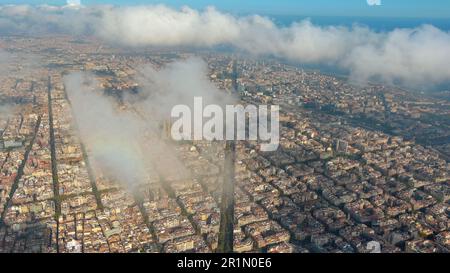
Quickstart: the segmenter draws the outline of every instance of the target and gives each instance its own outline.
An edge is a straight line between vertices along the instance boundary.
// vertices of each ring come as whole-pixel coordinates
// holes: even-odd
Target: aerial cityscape
[[[120,6],[120,1],[69,1],[58,4],[30,3],[0,3],[0,195],[0,253],[375,253],[449,253],[450,244],[450,26],[434,26],[432,22],[377,31],[367,23],[329,25],[310,19],[300,19],[280,26],[270,15],[240,15],[221,1],[203,7],[171,6],[175,3],[137,3],[137,6]],[[194,109],[195,97],[202,97],[205,105],[279,105],[279,144],[273,151],[265,151],[260,140],[186,139],[177,141],[172,138],[175,122],[170,110],[177,104]],[[384,8],[388,3],[351,0],[362,4],[361,12]],[[448,4],[429,1],[437,11],[450,11]],[[250,0],[242,14],[256,5]],[[279,1],[291,8],[293,1]],[[256,9],[252,14],[265,13]]]

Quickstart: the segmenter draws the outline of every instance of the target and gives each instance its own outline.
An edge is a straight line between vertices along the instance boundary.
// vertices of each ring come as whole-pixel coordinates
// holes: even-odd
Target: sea
[[[332,16],[307,16],[275,15],[265,15],[272,19],[278,26],[285,27],[289,26],[295,22],[299,22],[306,19],[310,20],[313,24],[321,26],[340,26],[351,27],[355,24],[365,26],[377,32],[386,32],[391,31],[397,28],[415,28],[427,24],[432,25],[444,31],[450,31],[450,18],[400,18],[378,17],[354,17]]]

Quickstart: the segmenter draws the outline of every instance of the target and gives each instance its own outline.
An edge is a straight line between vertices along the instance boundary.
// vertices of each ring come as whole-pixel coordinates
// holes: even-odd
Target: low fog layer
[[[112,178],[132,184],[145,179],[145,167],[144,158],[140,146],[143,140],[143,132],[144,128],[139,120],[129,112],[119,110],[115,101],[111,98],[104,95],[97,81],[90,75],[86,73],[74,73],[69,75],[65,79],[65,85],[67,93],[72,105],[81,138],[86,145],[92,158],[96,165],[99,165],[103,172]]]
[[[208,103],[222,104],[233,101],[232,97],[224,92],[217,89],[207,78],[207,65],[202,59],[193,58],[182,61],[175,62],[158,71],[151,66],[146,66],[140,69],[139,81],[141,89],[139,98],[128,96],[125,101],[125,107],[120,107],[116,99],[105,94],[98,81],[91,74],[83,72],[69,74],[65,79],[65,88],[71,103],[76,122],[82,139],[95,166],[99,167],[103,175],[111,179],[133,186],[143,183],[156,174],[168,180],[174,177],[183,178],[187,177],[187,173],[170,144],[165,142],[161,130],[161,125],[170,119],[170,111],[173,106],[179,104],[192,105],[195,96],[203,96]]]
[[[200,58],[192,57],[185,60],[171,63],[159,70],[155,69],[152,65],[147,65],[138,69],[138,74],[136,79],[140,86],[140,98],[134,104],[149,115],[153,116],[157,115],[159,119],[166,119],[170,116],[173,106],[181,104],[189,106],[192,110],[194,107],[194,97],[202,97],[204,105],[214,104],[220,106],[224,109],[226,105],[232,104],[238,100],[233,95],[219,90],[215,84],[211,82],[208,76],[208,65]]]
[[[35,33],[52,31],[62,33],[94,35],[112,43],[129,46],[176,46],[213,47],[221,45],[231,45],[236,49],[255,56],[274,56],[301,63],[312,64],[325,64],[342,68],[348,71],[353,79],[358,81],[377,80],[389,83],[394,82],[410,86],[439,84],[450,80],[450,67],[448,63],[450,56],[450,33],[429,25],[425,25],[412,29],[397,29],[390,32],[375,32],[365,27],[357,26],[350,28],[339,26],[317,26],[306,20],[294,23],[288,27],[280,27],[268,18],[257,15],[238,17],[210,8],[200,11],[186,7],[178,10],[161,5],[124,7],[100,6],[91,7],[69,6],[63,7],[43,6],[35,7],[20,5],[0,7],[0,33]]]

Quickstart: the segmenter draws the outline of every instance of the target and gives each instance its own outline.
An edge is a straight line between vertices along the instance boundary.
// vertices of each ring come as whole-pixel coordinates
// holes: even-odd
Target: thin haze
[[[37,55],[18,53],[20,52],[12,53],[7,51],[0,48],[0,81],[2,81],[9,77],[20,79],[31,77],[34,77],[33,72],[38,66],[42,65],[42,61]],[[0,118],[6,118],[14,114],[15,110],[17,109],[16,105],[9,102],[2,101],[0,96]]]

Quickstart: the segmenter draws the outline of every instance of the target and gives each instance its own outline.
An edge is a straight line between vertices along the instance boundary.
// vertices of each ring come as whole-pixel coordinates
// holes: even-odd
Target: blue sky
[[[373,16],[396,17],[407,17],[450,18],[450,1],[446,0],[381,0],[382,6],[369,6],[366,0],[219,0],[213,1],[209,0],[193,0],[189,1],[175,0],[162,1],[152,0],[81,0],[84,5],[97,4],[131,5],[164,3],[170,6],[177,7],[185,5],[196,8],[203,8],[210,5],[218,7],[219,9],[235,13],[253,13],[279,15],[297,15],[320,16]],[[0,0],[0,4],[52,4],[61,5],[65,3],[65,0]]]

